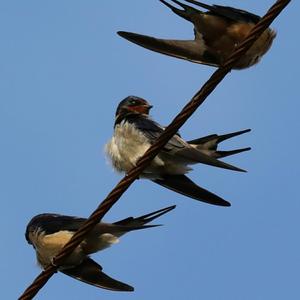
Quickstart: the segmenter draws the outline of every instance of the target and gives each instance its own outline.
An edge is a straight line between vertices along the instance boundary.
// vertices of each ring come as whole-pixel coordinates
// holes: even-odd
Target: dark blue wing
[[[138,115],[140,116],[133,115],[135,116],[130,116],[126,118],[126,121],[130,123],[135,125],[136,128],[143,132],[144,135],[148,138],[150,143],[153,144],[157,138],[161,135],[164,130],[164,127],[163,127],[159,124],[151,119],[143,116]],[[184,148],[185,145],[178,138],[181,136],[177,133],[175,136],[170,139],[163,149],[166,151],[168,151],[174,148],[174,147],[179,148]]]
[[[83,282],[93,285],[100,288],[116,291],[133,291],[134,289],[133,287],[124,283],[114,279],[102,272],[102,267],[90,258],[86,258],[80,265],[74,267],[61,270],[60,271],[65,274]]]

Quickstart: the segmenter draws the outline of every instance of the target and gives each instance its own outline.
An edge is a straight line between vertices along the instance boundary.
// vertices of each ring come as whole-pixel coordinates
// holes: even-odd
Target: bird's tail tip
[[[176,205],[172,205],[158,210],[144,215],[137,218],[135,219],[142,222],[145,224],[149,223],[155,219],[163,215],[176,208]],[[161,225],[147,225],[151,227],[159,226]]]

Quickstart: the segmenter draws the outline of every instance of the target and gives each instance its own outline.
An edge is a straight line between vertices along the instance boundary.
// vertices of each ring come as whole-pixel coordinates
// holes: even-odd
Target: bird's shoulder
[[[124,120],[124,121],[134,125],[137,129],[144,131],[148,131],[159,132],[159,133],[163,132],[165,128],[158,123],[154,121],[154,120],[147,116],[139,115],[128,115]]]

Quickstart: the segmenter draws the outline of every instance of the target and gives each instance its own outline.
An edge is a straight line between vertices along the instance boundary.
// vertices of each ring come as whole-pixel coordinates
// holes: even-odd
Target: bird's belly
[[[37,239],[34,244],[37,252],[37,256],[39,264],[43,267],[45,267],[52,263],[52,259],[58,254],[66,243],[70,240],[74,233],[67,231],[61,231],[56,233],[47,235],[40,235]],[[83,253],[81,253],[80,247],[77,247],[72,254],[68,257],[66,261],[64,261],[64,265],[74,265],[80,263],[83,257]]]
[[[128,142],[127,140],[123,138],[119,139],[115,137],[113,137],[110,142],[106,146],[106,151],[108,155],[111,160],[113,166],[117,171],[122,172],[127,172],[135,166],[138,160],[146,151],[150,146],[148,143],[141,143],[137,140]]]
[[[148,149],[151,145],[146,137],[140,132],[131,124],[125,123],[124,125],[116,125],[114,135],[111,140],[107,143],[105,148],[107,154],[111,161],[113,166],[117,171],[122,172],[127,172],[135,166],[138,160]],[[154,163],[159,163],[158,161]]]
[[[263,33],[254,43],[251,47],[246,53],[245,56],[245,60],[244,64],[250,66],[259,62],[260,58],[269,50],[276,35],[275,31],[271,30],[272,29],[268,29],[263,32]],[[242,62],[242,59],[239,61]]]
[[[151,145],[146,137],[131,124],[124,123],[126,124],[116,126],[114,135],[110,141],[106,144],[106,152],[111,161],[114,168],[120,172],[127,172],[133,168],[138,160],[148,150]],[[159,153],[142,173],[141,177],[152,179],[158,179],[159,175],[172,174],[184,174],[191,170],[191,168],[187,167],[187,163],[181,162],[172,155],[164,151]]]
[[[254,43],[250,48],[235,65],[235,69],[242,69],[253,65],[259,62],[262,56],[269,50],[276,35],[274,30],[267,28],[263,33]],[[241,25],[231,26],[230,30],[232,35],[237,42],[234,47],[236,47],[243,41],[250,31],[254,26],[254,24],[248,24],[243,27]],[[238,29],[234,28],[237,27]],[[242,30],[239,29],[242,28]]]
[[[182,159],[175,154],[171,154],[167,152],[162,152],[156,157],[159,159],[164,162],[163,167],[156,165],[156,171],[158,174],[165,175],[180,175],[185,174],[192,170],[193,169],[187,165],[191,163]]]

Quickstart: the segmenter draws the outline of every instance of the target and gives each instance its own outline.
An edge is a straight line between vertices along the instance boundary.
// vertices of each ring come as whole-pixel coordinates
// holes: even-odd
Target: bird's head
[[[115,118],[116,116],[116,119],[122,116],[129,114],[138,114],[149,115],[150,110],[153,106],[149,104],[146,100],[139,97],[133,96],[128,96],[120,102],[117,108]]]

